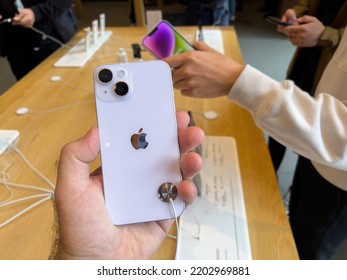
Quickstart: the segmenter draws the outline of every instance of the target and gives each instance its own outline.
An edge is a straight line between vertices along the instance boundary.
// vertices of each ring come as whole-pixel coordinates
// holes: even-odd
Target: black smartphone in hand
[[[288,26],[293,25],[291,23],[287,22],[281,21],[281,19],[276,17],[271,16],[267,16],[266,19],[269,22],[273,23],[277,25],[286,26]]]

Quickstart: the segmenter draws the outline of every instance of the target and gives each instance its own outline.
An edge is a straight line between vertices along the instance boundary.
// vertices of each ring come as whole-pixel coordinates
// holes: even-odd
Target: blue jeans
[[[230,1],[229,5],[230,3],[230,17],[235,17],[236,15],[236,0],[230,0],[229,3]]]
[[[186,20],[188,25],[207,25],[228,26],[230,23],[230,14],[231,4],[229,0],[222,0],[206,1],[200,0],[202,1],[189,1],[188,6],[186,12]]]
[[[223,26],[228,26],[230,22],[230,14],[231,16],[230,9],[231,7],[230,2],[235,2],[235,0],[231,1],[227,1],[223,0],[222,1],[218,1],[217,8],[214,9],[213,13],[213,17],[214,23],[213,21],[212,25]]]

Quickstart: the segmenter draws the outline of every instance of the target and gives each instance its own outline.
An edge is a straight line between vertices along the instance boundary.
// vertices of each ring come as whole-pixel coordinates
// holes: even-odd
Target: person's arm
[[[59,0],[61,1],[48,0],[46,2],[28,7],[24,9],[18,14],[13,17],[12,25],[20,25],[24,27],[32,27],[35,23],[39,23],[48,19],[54,18],[68,9],[72,7],[72,0]]]
[[[36,21],[39,22],[48,18],[55,18],[57,14],[59,14],[72,7],[72,0],[58,0],[60,1],[52,0],[48,0],[44,2],[30,7],[29,7],[33,12],[35,16]]]
[[[290,81],[278,82],[249,66],[245,67],[230,58],[216,52],[200,41],[193,45],[197,50],[165,59],[173,69],[173,76],[174,86],[181,90],[182,94],[193,97],[202,97],[209,98],[227,96],[233,101],[250,111],[254,118],[255,122],[271,136],[286,146],[300,154],[314,161],[339,169],[347,170],[347,118],[347,109],[344,103],[330,95],[323,93],[314,98],[299,89]]]
[[[347,100],[343,102],[326,93],[320,93],[314,99],[305,92],[296,87],[292,81],[285,81],[280,83],[270,78],[264,74],[250,66],[247,66],[229,93],[229,98],[243,107],[250,111],[257,125],[266,131],[270,136],[299,154],[321,164],[330,166],[338,169],[347,170],[347,124],[345,121],[347,118]]]
[[[296,19],[296,23],[290,26],[284,27],[278,27],[278,31],[284,33],[288,38],[292,44],[298,47],[313,47],[317,45],[319,40],[325,29],[325,25],[315,17],[309,16],[304,16]]]
[[[345,28],[336,29],[329,26],[324,26],[322,22],[315,17],[309,16],[305,16],[295,19],[296,23],[295,25],[285,27],[281,26],[278,27],[278,31],[285,34],[291,42],[294,45],[298,47],[307,47],[322,46],[328,48],[336,48],[340,41],[344,32]]]
[[[148,259],[155,253],[171,228],[172,220],[124,225],[119,227],[113,225],[107,213],[103,193],[102,173],[100,169],[90,174],[88,165],[97,158],[100,150],[99,143],[99,133],[97,128],[93,128],[82,138],[65,146],[62,150],[60,158],[55,196],[56,211],[58,220],[57,225],[58,232],[55,244],[52,249],[50,259]],[[197,153],[189,152],[202,143],[204,136],[203,131],[197,127],[187,127],[189,120],[188,114],[184,112],[177,112],[178,139],[180,146],[181,157],[180,162],[183,179],[177,189],[182,199],[189,203],[195,199],[197,191],[195,186],[191,179],[200,171],[202,163],[201,157]]]
[[[314,3],[314,5],[308,0],[300,0],[299,3],[290,9],[287,9],[282,16],[281,20],[291,22],[295,27],[286,27],[278,26],[278,31],[287,35],[292,44],[298,47],[303,47],[322,46],[328,48],[336,48],[341,40],[345,28],[334,28],[330,26],[324,26],[315,16],[317,13],[318,7],[318,3]]]

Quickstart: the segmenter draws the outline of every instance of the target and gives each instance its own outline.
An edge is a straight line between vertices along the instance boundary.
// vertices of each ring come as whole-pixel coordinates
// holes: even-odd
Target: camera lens
[[[112,72],[108,69],[102,69],[98,74],[98,80],[99,78],[100,82],[105,83],[105,84],[110,82],[112,80],[113,76]]]
[[[117,82],[115,86],[114,91],[117,95],[121,96],[125,96],[128,92],[129,91],[129,87],[128,87],[127,83],[123,82]]]

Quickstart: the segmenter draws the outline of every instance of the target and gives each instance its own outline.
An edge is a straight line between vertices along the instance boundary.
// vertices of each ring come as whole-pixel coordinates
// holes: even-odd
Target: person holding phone
[[[64,146],[61,152],[59,163],[55,197],[57,220],[56,238],[51,252],[50,259],[148,259],[156,252],[162,242],[167,236],[173,222],[172,220],[166,220],[126,225],[120,227],[114,226],[109,217],[106,210],[103,191],[103,178],[101,168],[90,174],[89,169],[89,164],[97,159],[100,150],[99,129],[94,127],[84,137]],[[200,128],[192,126],[188,128],[189,118],[187,113],[182,111],[176,113],[177,121],[178,137],[181,155],[180,164],[183,179],[178,186],[179,195],[186,203],[190,203],[195,199],[197,191],[192,179],[201,169],[202,161],[200,155],[191,151],[202,143],[205,134]],[[123,172],[121,169],[114,172]]]
[[[20,1],[6,0],[0,1],[0,20],[11,19],[10,22],[0,24],[0,55],[6,57],[17,80],[20,79],[61,46],[59,43],[48,38],[43,39],[43,35],[31,29],[34,28],[54,38],[62,43],[68,42],[76,32],[77,28],[77,21],[72,10],[72,0],[62,0],[58,1],[50,0],[24,0]],[[22,3],[16,5],[15,2]]]
[[[257,125],[278,141],[309,160],[306,164],[308,168],[318,173],[320,177],[329,182],[330,186],[315,184],[318,179],[312,178],[313,182],[304,188],[298,188],[301,201],[291,201],[289,217],[290,223],[299,254],[301,259],[329,259],[347,237],[347,105],[347,94],[345,85],[347,77],[347,31],[345,31],[338,47],[326,68],[317,87],[314,97],[297,87],[292,81],[288,80],[277,82],[249,65],[244,66],[221,54],[201,42],[196,42],[193,46],[197,50],[166,58],[172,69],[174,87],[180,90],[182,94],[191,97],[210,98],[224,96],[248,110],[252,115]],[[307,173],[297,175],[298,184],[307,182]]]
[[[310,94],[313,95],[318,82],[322,73],[337,47],[342,36],[345,27],[347,23],[347,3],[343,0],[300,0],[298,4],[292,8],[285,11],[281,19],[286,22],[292,25],[291,27],[278,26],[277,30],[287,36],[289,41],[297,48],[287,71],[287,79],[293,80],[296,85]],[[269,149],[276,173],[277,172],[285,155],[286,148],[271,137],[269,139]]]
[[[293,80],[296,85],[311,95],[314,95],[317,84],[327,64],[332,57],[340,41],[347,22],[347,2],[339,0],[301,0],[298,4],[291,9],[286,10],[281,19],[288,22],[293,25],[289,27],[278,26],[277,30],[287,36],[289,41],[297,48],[287,72],[287,79]],[[321,176],[315,169],[311,167],[309,159],[299,155],[294,174],[292,183],[284,197],[284,202],[287,207],[290,204],[296,204],[296,209],[304,208],[304,213],[293,212],[290,216],[299,215],[303,215],[310,216],[314,219],[318,219],[316,212],[308,207],[303,206],[312,199],[302,196],[310,191],[312,196],[322,196],[322,199],[329,197],[336,187]],[[268,146],[275,170],[277,172],[285,155],[286,147],[271,137],[269,137]],[[295,232],[297,243],[301,242],[305,242],[306,236],[305,228],[293,223],[292,226],[296,228]],[[325,188],[326,192],[316,192],[311,190],[316,187]],[[305,244],[297,246],[304,249]]]

